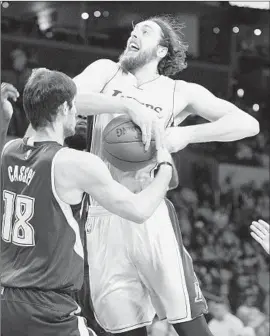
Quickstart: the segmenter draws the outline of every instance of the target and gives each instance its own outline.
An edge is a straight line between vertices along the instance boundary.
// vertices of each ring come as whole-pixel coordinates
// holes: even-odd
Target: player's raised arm
[[[19,96],[19,94],[17,90],[13,85],[6,83],[2,83],[1,86],[1,96],[0,117],[0,154],[2,151],[2,149],[4,145],[8,128],[13,112],[13,108],[9,100],[10,98],[14,101],[16,101]]]
[[[164,197],[168,189],[168,185],[172,176],[172,167],[168,164],[162,164],[156,177],[149,186],[138,194],[134,194],[125,187],[114,180],[111,175],[108,169],[101,159],[94,155],[89,153],[76,151],[69,149],[64,149],[58,155],[55,164],[55,175],[56,189],[60,198],[64,201],[68,203],[70,193],[75,194],[86,192],[92,196],[99,204],[109,211],[133,222],[142,223],[146,221],[154,212]],[[158,162],[167,162],[171,163],[171,158],[168,152],[163,150],[165,152],[159,152]]]
[[[177,86],[176,105],[178,100],[184,100],[186,106],[184,113],[192,114],[196,114],[212,122],[203,124],[191,126],[172,128],[169,130],[167,135],[170,149],[171,152],[176,152],[190,143],[199,143],[217,141],[222,142],[235,141],[247,137],[254,136],[259,133],[259,124],[257,120],[237,107],[233,104],[225,100],[218,98],[205,88],[200,85],[192,83],[187,83],[183,81],[178,81]],[[179,113],[180,120],[181,122],[181,113]],[[176,114],[176,121],[178,116]]]
[[[81,73],[74,78],[73,79],[77,87],[76,107],[79,114],[82,115],[95,115],[105,113],[117,113],[115,112],[126,114],[127,110],[125,104],[119,98],[115,99],[112,97],[108,97],[102,94],[101,93],[104,87],[117,72],[119,70],[119,66],[114,62],[110,60],[106,59],[101,59],[91,64]]]
[[[80,74],[73,79],[77,87],[76,107],[79,115],[84,115],[84,116],[101,114],[105,113],[118,114],[125,114],[129,116],[133,122],[139,126],[142,131],[142,140],[145,145],[146,150],[149,148],[153,129],[153,133],[161,132],[157,125],[158,119],[157,114],[134,100],[125,98],[113,97],[101,93],[105,85],[116,75],[118,71],[121,71],[119,64],[107,59],[101,59],[91,64]]]

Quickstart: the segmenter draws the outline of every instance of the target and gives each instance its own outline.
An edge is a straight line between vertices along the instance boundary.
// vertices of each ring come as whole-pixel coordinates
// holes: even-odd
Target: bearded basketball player
[[[148,148],[151,137],[151,130],[157,120],[162,121],[166,132],[165,142],[170,152],[177,152],[191,143],[219,141],[233,141],[255,135],[259,132],[259,124],[255,119],[229,102],[216,97],[202,86],[180,80],[173,80],[169,77],[184,69],[187,47],[182,40],[180,25],[165,17],[153,17],[134,26],[125,50],[117,63],[106,59],[99,60],[90,65],[74,79],[78,89],[77,106],[79,114],[95,115],[91,148],[91,152],[101,157],[106,163],[113,177],[132,191],[137,192],[150,183],[152,166],[133,172],[124,172],[112,166],[102,155],[102,131],[109,121],[120,114],[127,113],[142,130],[144,143]],[[211,335],[203,316],[207,311],[207,306],[194,271],[191,258],[183,245],[175,211],[171,203],[164,199],[153,215],[142,226],[136,226],[107,211],[92,198],[86,227],[91,299],[96,319],[107,332],[146,336],[146,326],[152,323],[155,314],[172,324],[179,335],[194,336],[194,335],[207,336]],[[177,127],[189,114],[197,114],[211,122],[206,124],[183,127]]]

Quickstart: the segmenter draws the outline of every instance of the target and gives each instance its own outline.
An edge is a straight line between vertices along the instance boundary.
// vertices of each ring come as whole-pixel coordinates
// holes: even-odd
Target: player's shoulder
[[[66,147],[65,147],[58,151],[56,158],[55,156],[55,164],[58,168],[58,170],[72,171],[75,170],[78,172],[82,171],[85,169],[89,169],[90,165],[92,170],[93,169],[98,166],[100,162],[102,162],[100,158],[95,155],[88,152],[81,151],[73,149]]]
[[[97,60],[91,64],[96,64],[100,66],[114,67],[115,68],[119,67],[119,64],[109,59],[104,58]]]
[[[20,144],[21,144],[23,140],[20,138],[14,138],[16,139],[12,139],[6,142],[2,150],[1,156],[3,157],[10,151],[11,151]]]
[[[194,85],[196,85],[195,83],[189,82],[182,80],[175,80],[176,84],[176,90],[186,91],[191,89],[190,88]]]
[[[118,71],[120,69],[118,64],[108,59],[99,59],[89,65],[78,75],[73,79],[80,91],[85,90],[92,90],[100,92],[105,83],[111,79]]]
[[[90,64],[84,71],[87,72],[91,72],[94,70],[104,73],[111,74],[119,70],[120,66],[119,64],[109,59],[100,59]]]
[[[54,165],[59,169],[64,169],[62,170],[69,169],[77,164],[77,162],[81,160],[81,152],[77,150],[66,147],[64,147],[58,151],[54,158]]]
[[[180,93],[186,97],[192,99],[193,96],[197,94],[198,95],[202,94],[202,93],[207,90],[201,85],[193,82],[189,82],[182,80],[176,80],[176,92]]]
[[[107,168],[103,161],[97,156],[91,153],[87,152],[80,151],[68,148],[64,148],[59,151],[55,161],[54,170],[54,175],[57,182],[61,185],[68,185],[74,188],[78,188],[81,190],[85,191],[85,183],[103,183],[105,178],[106,178]]]

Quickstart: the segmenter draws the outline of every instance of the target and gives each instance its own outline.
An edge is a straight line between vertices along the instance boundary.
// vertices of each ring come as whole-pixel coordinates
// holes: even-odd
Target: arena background
[[[188,57],[188,68],[174,77],[201,84],[218,96],[229,100],[260,121],[261,131],[256,137],[232,143],[212,143],[192,145],[175,156],[180,178],[180,186],[169,195],[177,210],[185,244],[194,261],[196,271],[205,295],[210,298],[228,297],[233,314],[240,305],[252,306],[269,316],[269,260],[260,246],[249,237],[249,226],[253,219],[262,218],[269,223],[269,168],[270,84],[269,23],[270,15],[268,2],[249,3],[213,1],[197,2],[186,1],[126,2],[67,2],[53,1],[49,2],[5,1],[1,3],[1,57],[2,81],[13,83],[21,93],[32,68],[45,67],[62,71],[74,77],[92,62],[100,58],[117,59],[125,44],[131,30],[131,23],[151,15],[172,14],[185,24],[184,33],[189,46]],[[9,137],[22,137],[28,125],[20,98],[14,107],[14,114],[8,133]],[[190,116],[184,124],[202,123],[206,121]],[[164,329],[160,335],[170,332]]]

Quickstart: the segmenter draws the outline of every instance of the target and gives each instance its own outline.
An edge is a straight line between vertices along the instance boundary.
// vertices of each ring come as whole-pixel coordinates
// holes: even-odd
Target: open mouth
[[[138,45],[132,42],[132,43],[129,44],[129,49],[133,51],[139,51],[139,49]]]

